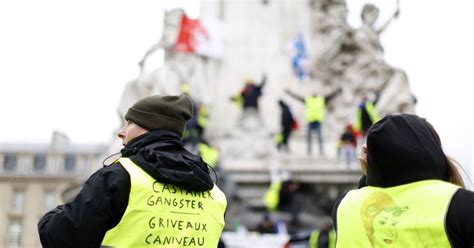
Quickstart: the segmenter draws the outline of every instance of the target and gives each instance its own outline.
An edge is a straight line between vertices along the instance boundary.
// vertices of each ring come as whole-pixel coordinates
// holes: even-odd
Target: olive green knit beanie
[[[163,96],[157,95],[146,97],[136,102],[133,106],[129,108],[125,116],[125,119],[131,121],[148,130],[160,129],[173,131],[182,137],[185,127],[186,122],[191,118],[193,108],[191,99],[185,95],[167,95]]]

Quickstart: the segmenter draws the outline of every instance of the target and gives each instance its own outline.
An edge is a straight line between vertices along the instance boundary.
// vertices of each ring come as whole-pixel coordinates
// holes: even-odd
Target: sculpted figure
[[[380,28],[376,28],[375,25],[379,15],[379,9],[375,5],[371,4],[365,4],[362,11],[361,16],[363,23],[362,27],[356,31],[356,40],[359,45],[365,52],[370,54],[378,59],[382,59],[383,53],[383,48],[380,42],[380,33],[384,32],[394,18],[398,18],[399,14],[399,9],[397,5],[397,10],[394,13]]]
[[[344,128],[342,123],[355,121],[355,107],[363,95],[378,96],[377,112],[382,116],[399,113],[414,113],[415,99],[410,89],[408,78],[405,72],[388,64],[383,57],[383,47],[380,41],[380,36],[388,27],[393,20],[398,17],[400,12],[398,2],[395,12],[380,27],[376,26],[379,15],[379,10],[374,4],[366,4],[361,12],[362,26],[358,28],[352,28],[346,22],[346,6],[344,1],[326,0],[315,12],[315,28],[313,29],[312,66],[310,75],[315,87],[320,84],[328,90],[342,89],[342,94],[327,107],[333,113],[328,114],[326,122],[333,130],[325,131],[329,136],[334,135]]]

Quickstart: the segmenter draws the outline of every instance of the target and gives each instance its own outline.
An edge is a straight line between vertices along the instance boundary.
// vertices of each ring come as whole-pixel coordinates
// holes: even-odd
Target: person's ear
[[[367,146],[365,143],[362,147],[362,151],[360,155],[359,154],[358,159],[360,162],[361,170],[364,175],[367,175]]]

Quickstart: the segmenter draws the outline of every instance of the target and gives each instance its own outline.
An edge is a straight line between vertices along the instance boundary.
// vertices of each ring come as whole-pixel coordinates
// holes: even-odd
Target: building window
[[[91,160],[87,157],[84,156],[83,159],[81,168],[83,172],[84,170],[86,173],[89,169],[91,162]]]
[[[73,172],[75,171],[76,163],[76,159],[74,155],[70,154],[69,154],[65,156],[65,160],[64,169],[66,172]]]
[[[89,171],[89,167],[91,162],[90,161],[89,157],[85,155],[76,155],[76,171],[81,174],[88,173]]]
[[[16,161],[17,159],[16,154],[5,154],[4,156],[3,171],[6,172],[14,172],[16,168]]]
[[[35,172],[43,172],[45,171],[46,163],[46,155],[44,154],[36,154],[34,158],[33,168]]]
[[[56,205],[55,195],[54,191],[48,190],[47,192],[46,190],[44,194],[45,210],[49,210],[53,209]]]
[[[21,220],[19,219],[11,219],[9,222],[8,226],[7,235],[7,243],[8,247],[20,247],[21,243],[22,225]]]
[[[23,155],[24,156],[19,156],[18,159],[19,168],[19,172],[23,174],[29,174],[31,166],[31,158],[29,156]]]
[[[23,211],[24,201],[24,195],[25,195],[23,190],[14,190],[13,192],[12,207],[13,211],[17,212],[21,212]]]
[[[49,161],[50,171],[54,174],[59,174],[61,172],[61,168],[63,161],[62,157],[60,157],[57,155],[53,155],[49,157]]]

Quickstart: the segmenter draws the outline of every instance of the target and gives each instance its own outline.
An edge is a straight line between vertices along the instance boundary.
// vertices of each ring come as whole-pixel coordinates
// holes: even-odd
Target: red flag
[[[202,37],[207,35],[206,31],[203,27],[198,19],[191,19],[184,15],[183,15],[181,20],[180,31],[175,47],[175,51],[182,52],[195,53],[198,46],[196,38],[198,36]]]

